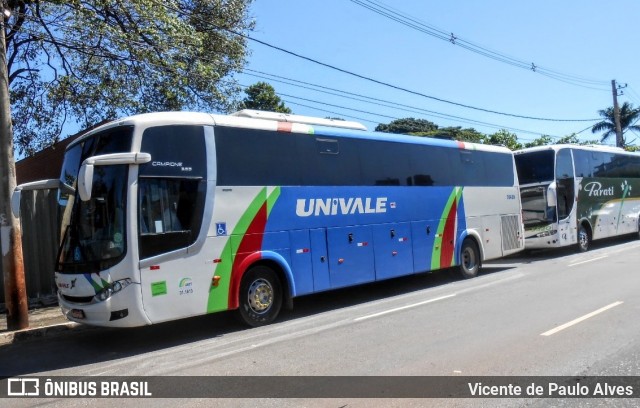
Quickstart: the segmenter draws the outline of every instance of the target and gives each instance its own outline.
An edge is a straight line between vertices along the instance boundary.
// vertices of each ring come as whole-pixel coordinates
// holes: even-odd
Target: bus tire
[[[279,278],[273,269],[262,265],[251,267],[243,277],[240,285],[238,314],[241,320],[250,326],[255,327],[266,325],[274,321],[279,314],[282,304],[282,286]]]
[[[585,226],[581,224],[578,229],[578,238],[577,247],[579,252],[585,252],[589,249],[591,241],[591,236],[589,231]]]
[[[459,272],[463,278],[468,279],[477,276],[481,263],[480,253],[477,245],[473,239],[467,238],[463,241],[460,256]]]

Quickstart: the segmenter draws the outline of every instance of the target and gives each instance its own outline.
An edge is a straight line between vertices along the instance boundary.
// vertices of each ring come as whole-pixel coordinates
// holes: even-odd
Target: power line
[[[320,85],[272,74],[262,72],[250,69],[245,69],[245,75],[251,76],[300,88],[366,103],[418,114],[449,120],[475,125],[479,125],[497,129],[504,129],[526,133],[539,135],[541,132],[526,130],[467,118],[424,109],[412,106],[381,99],[344,91]],[[560,136],[549,135],[550,137],[561,138]],[[375,114],[382,117],[388,117],[385,115]],[[279,93],[281,96],[286,94]],[[312,87],[321,88],[316,89]],[[337,94],[341,93],[345,95]]]
[[[598,119],[562,119],[537,117],[507,113],[473,106],[440,98],[382,81],[338,67],[300,54],[252,37],[246,34],[242,33],[226,28],[218,26],[197,16],[156,0],[152,0],[156,5],[164,7],[181,15],[189,17],[215,29],[222,30],[239,36],[246,39],[306,61],[367,81],[390,88],[440,102],[469,109],[505,116],[531,120],[558,122],[590,122]]]
[[[500,128],[512,130],[524,133],[537,134],[541,134],[541,132],[536,132],[500,125],[475,120],[414,107],[357,94],[296,80],[290,78],[280,77],[276,75],[263,73],[259,71],[253,71],[259,73],[270,76],[304,84],[315,87],[342,93],[343,95],[337,95],[333,93],[316,89],[311,89],[318,92],[322,92],[345,98],[347,98],[390,108],[407,111],[450,120],[453,119],[463,122],[495,128]],[[141,62],[134,58],[115,54],[97,47],[89,46],[71,41],[63,41],[52,36],[53,40],[67,47],[81,50],[89,54],[104,58],[116,58],[122,61]],[[300,99],[321,104],[327,106],[331,106],[392,119],[398,119],[387,115],[368,112],[342,106],[329,104],[298,97],[291,95],[286,95],[287,97]],[[163,70],[168,68],[166,65],[154,65]],[[368,101],[354,98],[353,96],[368,99]],[[292,84],[289,85],[310,89],[303,86]],[[25,30],[32,35],[36,35],[35,33]],[[95,52],[99,50],[104,52],[104,54]],[[381,102],[395,106],[384,105]],[[568,122],[573,120],[558,120]],[[557,136],[549,136],[555,138],[561,138]],[[246,68],[245,71],[252,71]],[[138,44],[148,46],[148,44]]]
[[[263,76],[244,73],[247,75],[306,89],[362,102],[395,109],[407,112],[417,113],[423,116],[432,117],[448,120],[456,119],[456,123],[464,123],[483,126],[495,129],[503,129],[516,132],[541,136],[544,135],[554,140],[558,140],[564,137],[541,132],[521,129],[505,125],[499,125],[422,109],[379,99],[362,96],[364,98],[376,101],[383,101],[388,104],[397,106],[390,106],[386,104],[363,100],[343,95],[337,95],[331,92],[298,85],[292,83]],[[352,108],[323,102],[316,99],[309,99],[278,92],[277,94],[286,98],[298,99],[315,104],[368,114],[380,118],[395,120],[400,119],[399,117]],[[351,113],[347,114],[335,112],[309,105],[287,99],[282,100],[288,104],[301,106],[318,111],[331,113],[375,124],[379,124],[380,120],[376,121],[372,120],[359,118]],[[308,85],[315,86],[325,89],[334,89],[326,87],[276,75],[253,70],[248,71],[261,73],[265,75],[286,79],[290,81],[304,83]],[[592,127],[590,124],[588,127],[572,134],[577,135]],[[519,137],[518,135],[518,139],[526,141],[531,141],[535,139]],[[348,92],[336,90],[351,95],[359,95]],[[238,84],[243,88],[248,88],[249,86]]]
[[[454,45],[483,56],[514,67],[529,70],[559,81],[586,88],[601,91],[609,91],[605,88],[607,81],[591,79],[564,73],[543,67],[531,62],[518,59],[489,49],[485,47],[463,39],[450,32],[443,30],[414,18],[410,15],[383,3],[379,1],[369,0],[349,0],[353,3],[389,19],[413,29],[443,41],[446,41]]]

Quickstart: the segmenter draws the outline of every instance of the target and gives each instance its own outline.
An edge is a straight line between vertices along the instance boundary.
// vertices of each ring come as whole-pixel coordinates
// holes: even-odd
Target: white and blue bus
[[[640,232],[640,154],[627,152],[622,149],[603,146],[552,145],[525,149],[514,152],[519,179],[525,229],[525,245],[527,249],[541,249],[575,245],[579,251],[587,251],[593,240]]]
[[[476,276],[483,260],[502,257],[524,249],[524,236],[514,155],[506,148],[411,136],[368,132],[362,125],[352,122],[244,110],[227,116],[198,113],[158,113],[133,116],[101,126],[68,145],[59,182],[59,202],[62,219],[60,237],[61,245],[54,272],[62,311],[72,321],[99,326],[138,326],[236,308],[244,322],[256,327],[273,321],[283,306],[292,306],[292,298],[332,289],[457,266],[465,277]]]

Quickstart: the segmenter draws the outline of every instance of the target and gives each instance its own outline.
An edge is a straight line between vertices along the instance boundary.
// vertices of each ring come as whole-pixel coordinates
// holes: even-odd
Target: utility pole
[[[29,327],[28,316],[28,302],[26,292],[20,223],[11,210],[11,195],[16,186],[16,180],[15,163],[13,149],[13,138],[9,92],[8,62],[7,64],[5,38],[6,34],[5,23],[10,16],[10,10],[5,7],[6,2],[2,0],[1,4],[0,27],[0,247],[2,255],[2,264],[4,283],[5,300],[7,311],[7,328],[12,331]]]
[[[624,147],[624,141],[621,128],[620,117],[620,112],[618,103],[617,99],[618,93],[617,95],[618,90],[616,86],[616,82],[615,79],[611,81],[614,107],[614,119],[616,135],[616,147]]]

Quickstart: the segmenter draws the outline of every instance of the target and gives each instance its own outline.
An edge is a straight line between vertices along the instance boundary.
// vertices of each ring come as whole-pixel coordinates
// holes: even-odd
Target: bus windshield
[[[553,150],[545,150],[518,154],[515,155],[515,160],[520,184],[523,185],[546,182],[551,183],[554,179],[554,158],[555,154]]]
[[[89,157],[103,154],[129,152],[131,148],[133,127],[119,127],[99,133],[73,146],[66,152],[61,174],[61,186],[58,198],[59,209],[61,213],[61,245],[55,270],[62,273],[97,272],[108,268],[120,261],[126,252],[125,217],[128,165],[99,166],[95,168],[91,200],[82,202],[77,195],[76,188],[78,171],[82,161]]]

